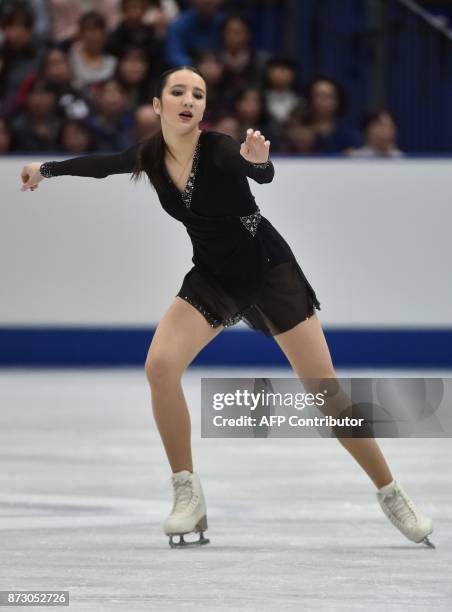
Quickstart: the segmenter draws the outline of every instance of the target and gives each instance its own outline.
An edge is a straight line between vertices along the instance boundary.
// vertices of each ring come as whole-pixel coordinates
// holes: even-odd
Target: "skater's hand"
[[[41,162],[33,162],[24,166],[21,173],[21,179],[23,184],[20,191],[26,191],[28,188],[31,192],[38,188],[38,183],[46,177],[41,176],[40,170]]]
[[[241,155],[248,161],[252,163],[264,163],[268,160],[270,145],[270,141],[266,140],[260,131],[255,131],[251,128],[247,130],[246,140],[242,143],[240,151]]]

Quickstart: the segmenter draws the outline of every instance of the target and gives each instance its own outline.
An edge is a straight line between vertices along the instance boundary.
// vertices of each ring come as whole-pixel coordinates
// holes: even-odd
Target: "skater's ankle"
[[[379,482],[377,486],[376,484],[378,490],[381,490],[387,487],[390,488],[391,488],[393,484],[394,486],[395,480],[393,477],[391,480],[384,482]]]

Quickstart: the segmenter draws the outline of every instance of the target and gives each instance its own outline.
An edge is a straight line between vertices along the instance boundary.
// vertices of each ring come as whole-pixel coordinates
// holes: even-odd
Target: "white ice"
[[[191,412],[194,468],[200,475],[207,501],[210,545],[195,549],[171,550],[161,526],[172,505],[169,467],[152,416],[149,387],[142,369],[77,370],[0,370],[0,538],[0,590],[69,590],[71,612],[166,610],[303,611],[444,611],[452,608],[451,568],[452,504],[452,439],[379,439],[394,474],[413,499],[434,520],[436,551],[407,541],[387,520],[376,501],[374,485],[336,439],[201,439],[200,434],[200,377],[292,376],[289,370],[252,369],[228,370],[190,368],[183,378],[184,389]],[[423,372],[337,371],[339,376],[423,376]],[[450,372],[428,372],[426,376],[451,376]]]

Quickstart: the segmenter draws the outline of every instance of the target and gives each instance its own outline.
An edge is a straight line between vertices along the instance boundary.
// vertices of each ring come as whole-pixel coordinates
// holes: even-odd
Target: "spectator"
[[[146,104],[141,106],[135,111],[134,124],[135,138],[139,141],[148,138],[156,132],[160,127],[160,117],[155,112],[152,104]]]
[[[84,0],[83,2],[71,0],[49,0],[52,23],[52,40],[57,43],[64,45],[65,48],[69,46],[73,39],[77,36],[78,30],[78,24],[84,12],[89,10],[94,11],[103,16],[106,21],[107,31],[111,31],[118,25],[120,18],[120,14],[118,8],[118,0]]]
[[[280,57],[276,57],[269,60],[266,70],[265,79],[265,90],[264,92],[267,112],[271,120],[278,124],[284,124],[288,119],[291,113],[302,101],[297,91],[297,69],[296,62],[288,58]]]
[[[291,113],[286,125],[286,140],[284,144],[284,152],[311,155],[315,154],[315,140],[316,136],[311,118],[303,111],[303,107],[299,107]]]
[[[283,149],[286,136],[286,124],[291,112],[303,102],[297,92],[297,73],[296,64],[292,59],[281,57],[276,57],[269,60],[266,71],[264,85],[265,83],[264,96],[267,115],[272,134],[272,146],[274,151]]]
[[[203,125],[207,128],[211,126],[218,118],[222,114],[229,110],[229,99],[225,93],[226,88],[225,83],[225,68],[218,54],[212,51],[201,52],[198,58],[195,65],[200,72],[206,83],[208,92],[208,104],[204,114],[204,118]]]
[[[43,54],[42,49],[33,42],[33,30],[34,20],[32,10],[21,4],[6,7],[1,19],[1,26],[4,31],[4,40],[0,50],[0,116],[7,117],[17,111],[17,92],[20,84],[27,75],[37,69]]]
[[[155,0],[150,4],[154,5],[145,13],[144,22],[152,26],[156,35],[159,39],[163,39],[166,35],[170,23],[176,18],[179,13],[179,8],[177,2],[174,0]]]
[[[194,63],[195,54],[207,50],[218,50],[220,41],[220,28],[223,17],[223,13],[219,10],[223,0],[191,0],[192,7],[181,14],[170,24],[166,41],[166,59],[170,66],[190,65]]]
[[[100,94],[98,104],[98,113],[87,121],[94,135],[95,147],[97,151],[108,152],[119,151],[125,149],[132,144],[133,136],[133,115],[127,109],[127,99],[126,90],[117,80],[111,79],[105,83]]]
[[[69,52],[69,57],[74,75],[73,85],[77,88],[81,88],[87,85],[103,82],[112,77],[116,68],[117,60],[114,56],[106,54],[104,50],[107,35],[105,19],[99,14],[93,11],[84,14],[81,18],[79,24],[79,33],[78,38],[71,46]]]
[[[58,138],[61,122],[55,115],[56,96],[52,85],[42,80],[36,80],[31,87],[30,93],[26,102],[26,111],[18,116],[12,123],[12,130],[15,146],[15,150],[21,151],[34,151],[41,152],[46,151],[53,152],[58,149]]]
[[[396,145],[397,131],[397,126],[394,118],[391,113],[385,110],[364,115],[362,122],[362,130],[364,134],[365,146],[351,151],[350,155],[354,157],[387,157],[398,158],[404,155]]]
[[[149,0],[121,0],[122,20],[114,32],[110,35],[107,46],[108,51],[119,58],[130,47],[137,47],[141,48],[150,62],[155,68],[155,73],[160,74],[164,68],[163,61],[163,42],[158,40],[154,28],[150,25],[144,22],[144,20],[149,4]]]
[[[345,109],[345,93],[342,86],[335,79],[327,77],[318,77],[308,85],[306,95],[307,109],[311,117],[316,135],[315,150],[321,153],[335,153],[346,152],[359,145],[361,141],[358,133],[343,120]]]
[[[50,9],[52,20],[52,40],[56,43],[66,43],[68,47],[69,44],[76,36],[78,32],[78,24],[82,15],[83,11],[81,3],[70,0],[50,0]]]
[[[150,66],[145,54],[141,48],[128,48],[119,61],[116,74],[116,78],[122,85],[126,91],[128,97],[130,109],[134,111],[137,106],[150,102],[152,96],[154,84],[154,80],[150,78]]]
[[[248,87],[241,90],[236,96],[234,104],[234,112],[239,124],[239,140],[242,141],[246,138],[246,132],[248,128],[262,131],[268,140],[270,139],[266,130],[267,125],[265,113],[265,108],[263,96],[260,90],[255,87]]]
[[[93,151],[94,147],[93,137],[88,125],[82,120],[67,119],[63,125],[59,137],[59,141],[60,149],[64,152],[76,155]]]
[[[251,45],[252,32],[251,25],[247,19],[242,16],[237,14],[228,16],[224,21],[221,30],[221,57],[226,69],[227,87],[234,91],[236,91],[250,84],[260,84],[264,76],[265,65],[269,57],[268,53],[262,51],[254,50]]]
[[[226,115],[217,120],[212,130],[227,134],[239,142],[241,134],[240,125],[238,119],[232,115]]]
[[[0,119],[0,155],[10,152],[13,149],[11,132],[6,121]]]
[[[47,50],[38,74],[38,78],[44,79],[53,86],[57,99],[57,111],[62,118],[81,119],[86,118],[90,112],[90,108],[87,99],[71,85],[74,78],[72,69],[67,54],[61,49],[57,47],[52,47]]]

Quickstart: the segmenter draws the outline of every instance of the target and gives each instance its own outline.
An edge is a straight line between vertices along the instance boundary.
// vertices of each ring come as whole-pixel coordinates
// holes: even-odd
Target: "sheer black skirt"
[[[280,262],[270,267],[260,290],[247,307],[239,309],[231,291],[226,292],[219,283],[205,276],[196,266],[188,272],[177,295],[191,304],[201,312],[213,329],[221,325],[228,327],[242,320],[252,329],[261,331],[267,336],[273,336],[287,331],[314,314],[315,309],[321,310],[320,304],[312,287],[306,278],[293,255],[288,261]]]

